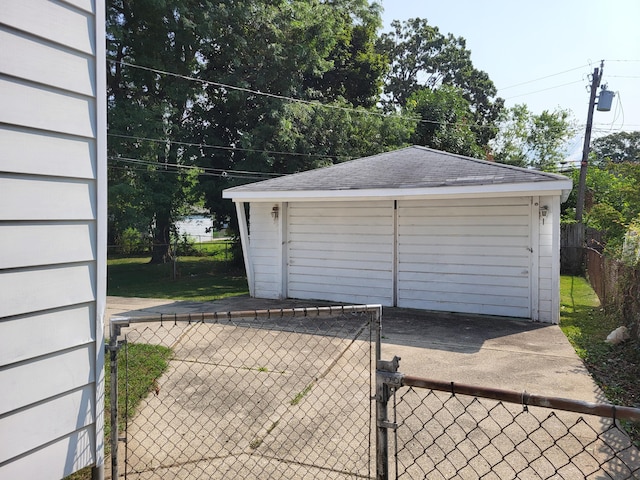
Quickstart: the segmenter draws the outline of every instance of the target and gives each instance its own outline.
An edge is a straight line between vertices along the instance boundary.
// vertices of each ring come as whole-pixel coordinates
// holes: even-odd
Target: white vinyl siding
[[[253,273],[254,295],[261,298],[277,299],[282,297],[282,246],[279,236],[281,218],[274,219],[271,214],[274,205],[278,205],[279,211],[281,207],[279,204],[264,203],[250,203],[249,226],[249,244],[251,264]]]
[[[103,327],[106,267],[106,211],[104,7],[103,0],[5,0],[0,11],[0,185],[0,293],[0,433],[0,479],[19,478],[59,479],[89,465],[103,465]]]
[[[386,306],[393,305],[393,201],[370,201],[366,202],[307,202],[290,203],[288,209],[288,298],[321,299],[331,301],[353,303],[378,303]]]
[[[397,303],[399,307],[520,317],[530,317],[530,197],[515,197],[510,198],[398,201],[398,226]]]
[[[558,197],[540,197],[540,206],[548,208],[547,216],[539,219],[539,277],[538,281],[539,297],[539,320],[548,323],[559,323],[559,268],[560,260],[559,227],[560,203]]]

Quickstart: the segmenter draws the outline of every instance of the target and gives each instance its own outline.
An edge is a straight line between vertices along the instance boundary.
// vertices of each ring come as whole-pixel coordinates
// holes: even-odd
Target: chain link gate
[[[121,476],[133,479],[166,478],[372,478],[372,381],[381,325],[381,306],[345,306],[143,317],[111,318],[111,355],[111,457],[112,479]],[[142,359],[166,353],[166,370],[160,375],[151,373],[144,386],[137,385],[132,375],[149,368]],[[117,370],[129,377],[120,410],[121,432],[118,428]],[[143,388],[137,406],[130,400],[136,388]]]
[[[376,379],[378,427],[377,451],[378,479],[518,479],[550,479],[631,480],[640,478],[640,451],[620,425],[621,421],[640,422],[640,409],[535,395],[519,392],[430,380],[406,375],[398,372],[400,358],[394,357],[393,361],[378,361]],[[392,454],[387,450],[391,442]]]

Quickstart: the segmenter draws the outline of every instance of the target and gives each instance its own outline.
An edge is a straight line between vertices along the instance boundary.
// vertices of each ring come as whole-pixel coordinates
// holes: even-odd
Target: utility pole
[[[577,194],[576,217],[576,222],[582,225],[586,188],[586,179],[591,136],[593,119],[597,89],[600,85],[605,60],[601,60],[600,69],[595,68],[592,78],[587,120],[580,171],[578,190]],[[578,246],[582,246],[584,242],[584,229],[581,228],[580,242]]]

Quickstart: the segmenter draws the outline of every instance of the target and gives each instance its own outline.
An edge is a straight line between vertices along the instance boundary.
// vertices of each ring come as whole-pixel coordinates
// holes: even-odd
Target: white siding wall
[[[104,81],[104,2],[87,0],[4,0],[0,9],[0,298],[0,480],[20,478],[58,479],[88,465],[103,463],[103,351],[102,324],[104,309],[106,191]]]
[[[530,317],[530,223],[531,201],[529,197],[504,198],[398,201],[398,306],[434,310],[525,317]]]
[[[541,207],[548,206],[548,214],[544,219],[539,217],[539,277],[538,281],[539,295],[539,320],[542,322],[559,323],[559,265],[560,261],[559,226],[560,205],[559,198],[555,197],[540,197],[539,203]]]
[[[365,304],[377,303],[387,306],[393,305],[393,272],[394,212],[393,201],[370,201],[366,202],[302,202],[288,204],[288,297],[306,299],[322,299],[330,301]]]
[[[249,215],[249,247],[252,270],[253,270],[254,296],[261,298],[267,298],[274,299],[283,298],[282,285],[282,242],[281,238],[282,220],[281,213],[282,207],[279,203],[251,203]],[[278,206],[279,219],[274,219],[271,214],[274,205]]]

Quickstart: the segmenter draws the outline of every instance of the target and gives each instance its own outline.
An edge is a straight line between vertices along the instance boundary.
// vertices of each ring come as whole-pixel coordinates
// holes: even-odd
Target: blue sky
[[[594,118],[594,136],[625,130],[640,130],[640,0],[537,0],[532,2],[519,0],[382,0],[384,29],[388,31],[391,21],[418,17],[425,18],[442,32],[464,37],[476,68],[487,71],[508,106],[524,102],[536,113],[561,107],[571,110],[581,130],[586,122],[589,96],[589,74],[605,59],[603,83],[608,83],[608,89],[617,92],[610,112],[596,112]]]

